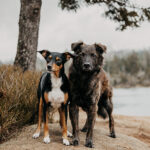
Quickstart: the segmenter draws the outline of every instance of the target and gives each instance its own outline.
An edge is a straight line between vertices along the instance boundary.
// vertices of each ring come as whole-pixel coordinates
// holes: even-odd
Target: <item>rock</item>
[[[104,121],[104,120],[98,118],[95,125],[94,132],[94,146],[93,150],[150,150],[150,146],[147,141],[142,140],[142,142],[140,139],[141,131],[137,137],[139,129],[139,124],[144,121],[147,121],[145,122],[146,124],[149,119],[149,118],[140,117],[142,118],[135,117],[119,116],[115,116],[116,127],[116,132],[117,138],[115,139],[108,136],[109,135],[108,124],[108,120]],[[49,124],[49,128],[51,141],[49,144],[44,144],[43,141],[43,128],[40,137],[37,139],[33,139],[32,136],[35,130],[37,125],[34,125],[23,128],[21,132],[14,138],[0,145],[0,150],[26,150],[31,149],[38,150],[49,150],[47,149],[56,150],[62,149],[67,150],[74,150],[79,149],[77,150],[89,149],[84,146],[86,133],[80,132],[80,145],[76,147],[72,146],[67,146],[63,145],[61,130],[59,124],[60,123],[52,123],[54,124]],[[81,113],[80,116],[80,128],[82,128],[84,124],[85,117],[85,113]],[[142,129],[143,134],[142,135],[147,133],[146,126],[142,126],[146,129]],[[70,120],[68,123],[68,130],[71,131],[71,130]],[[73,139],[69,138],[69,142]],[[139,121],[142,120],[141,122]]]

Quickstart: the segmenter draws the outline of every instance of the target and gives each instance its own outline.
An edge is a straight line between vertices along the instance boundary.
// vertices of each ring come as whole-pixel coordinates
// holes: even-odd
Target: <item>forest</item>
[[[149,70],[150,62],[150,50],[145,50],[141,51],[134,51],[126,52],[128,51],[120,52],[116,52],[113,54],[109,54],[106,58],[104,66],[104,68],[107,72],[109,75],[113,86],[116,87],[126,87],[145,86],[150,86],[150,68]]]

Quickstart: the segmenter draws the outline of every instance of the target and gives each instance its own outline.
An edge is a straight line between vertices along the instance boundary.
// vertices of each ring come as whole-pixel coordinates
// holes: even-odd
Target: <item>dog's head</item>
[[[103,53],[107,52],[106,51],[106,46],[105,46],[100,43],[98,44],[96,43],[92,45],[88,45],[84,44],[81,40],[80,42],[72,43],[71,47],[74,52],[75,52],[76,56],[74,59],[73,63],[74,63],[76,69],[77,69],[83,72],[92,72],[100,70],[100,69],[103,64]]]
[[[68,52],[63,53],[55,52],[51,52],[47,50],[40,50],[42,51],[38,51],[45,59],[47,63],[47,71],[55,72],[60,71],[63,67],[64,69],[64,63],[70,59],[72,57],[73,59],[74,55]]]

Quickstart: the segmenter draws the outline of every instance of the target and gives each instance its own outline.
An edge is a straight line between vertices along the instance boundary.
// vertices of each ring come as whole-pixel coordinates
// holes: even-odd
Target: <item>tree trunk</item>
[[[18,40],[17,53],[15,59],[14,65],[16,66],[20,66],[23,70],[23,71],[30,70],[34,70],[36,66],[36,54],[38,42],[38,37],[40,18],[40,13],[42,2],[42,0],[21,0],[21,5],[19,23],[19,36]]]

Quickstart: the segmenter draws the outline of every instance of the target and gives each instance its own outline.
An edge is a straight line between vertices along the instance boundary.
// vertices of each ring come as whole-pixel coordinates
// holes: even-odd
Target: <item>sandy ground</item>
[[[111,138],[108,136],[109,132],[108,127],[108,120],[104,120],[100,118],[97,117],[97,120],[94,129],[94,150],[150,150],[150,117],[133,117],[117,115],[114,115],[115,121],[115,126],[117,138],[115,139]],[[22,131],[17,134],[17,136],[6,142],[0,145],[0,150],[49,150],[47,149],[54,150],[82,150],[91,149],[84,146],[85,140],[85,133],[80,132],[80,145],[76,147],[72,146],[64,146],[62,143],[61,134],[61,130],[58,123],[52,123],[54,124],[49,124],[50,135],[51,139],[51,143],[47,144],[43,144],[43,131],[41,135],[38,139],[33,139],[32,136],[36,128],[36,125],[28,126],[23,128]],[[79,123],[81,129],[85,121],[85,113],[82,111],[80,111],[80,116],[79,118],[80,122]],[[70,120],[68,123],[68,130],[71,131],[71,130]],[[56,118],[58,118],[58,116],[56,113]],[[71,141],[71,138],[68,139]]]

